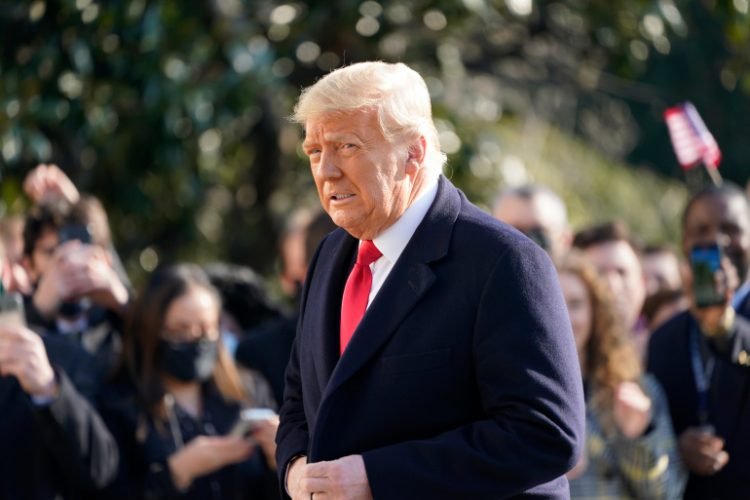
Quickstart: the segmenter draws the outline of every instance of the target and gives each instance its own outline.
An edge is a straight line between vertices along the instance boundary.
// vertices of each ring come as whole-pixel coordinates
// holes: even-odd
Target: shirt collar
[[[377,237],[373,241],[376,246],[384,256],[393,264],[401,254],[416,230],[424,218],[436,196],[438,186],[438,182],[437,178],[433,178],[425,189],[418,196],[396,222],[385,230]]]

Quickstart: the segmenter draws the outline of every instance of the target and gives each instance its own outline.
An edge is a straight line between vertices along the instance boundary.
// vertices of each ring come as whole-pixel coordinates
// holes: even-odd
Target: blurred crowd
[[[157,498],[236,499],[279,499],[274,440],[279,418],[272,413],[251,413],[254,408],[277,410],[283,399],[284,372],[295,334],[296,314],[269,295],[267,282],[249,266],[226,263],[170,263],[155,269],[141,290],[134,290],[117,254],[103,204],[94,196],[82,194],[57,165],[39,165],[28,174],[23,187],[33,206],[26,214],[0,218],[0,497],[12,499]],[[680,221],[683,248],[643,244],[635,229],[613,220],[574,230],[568,223],[565,204],[553,190],[532,184],[500,191],[492,207],[493,215],[522,232],[547,251],[557,267],[578,350],[587,405],[587,435],[584,455],[569,475],[572,498],[741,498],[744,471],[750,470],[750,354],[750,201],[739,187],[726,183],[705,188],[691,196]],[[293,305],[302,290],[308,263],[320,241],[336,227],[324,212],[301,210],[291,216],[278,244],[280,272],[276,278]]]

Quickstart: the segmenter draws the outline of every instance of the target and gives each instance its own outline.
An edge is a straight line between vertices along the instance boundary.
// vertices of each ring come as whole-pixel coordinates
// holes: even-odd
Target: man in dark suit
[[[682,222],[684,252],[689,258],[692,247],[719,244],[725,256],[721,284],[725,289],[724,300],[719,304],[700,307],[696,305],[693,276],[689,275],[685,283],[686,292],[691,302],[690,310],[677,315],[654,332],[650,340],[648,354],[648,370],[656,376],[666,393],[675,432],[678,436],[681,456],[690,474],[685,492],[685,499],[728,499],[747,498],[747,473],[750,469],[750,307],[750,282],[747,277],[750,260],[750,204],[740,188],[726,183],[721,187],[708,187],[692,196],[684,212]]]
[[[583,397],[578,362],[566,310],[553,267],[545,252],[522,234],[478,209],[439,172],[445,160],[432,119],[429,93],[422,78],[404,64],[359,63],[333,72],[302,93],[294,118],[306,128],[305,149],[323,207],[340,228],[323,240],[311,263],[301,299],[300,321],[286,377],[277,454],[282,484],[292,499],[452,499],[517,497],[568,498],[566,472],[576,464],[584,433]]]

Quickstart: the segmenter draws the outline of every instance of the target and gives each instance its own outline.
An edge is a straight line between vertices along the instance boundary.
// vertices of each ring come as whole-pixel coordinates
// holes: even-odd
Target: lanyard
[[[698,415],[700,425],[707,425],[709,422],[708,416],[709,412],[709,398],[710,384],[715,362],[714,356],[709,352],[705,363],[701,355],[700,341],[701,335],[695,321],[692,326],[689,346],[696,390],[698,397]]]

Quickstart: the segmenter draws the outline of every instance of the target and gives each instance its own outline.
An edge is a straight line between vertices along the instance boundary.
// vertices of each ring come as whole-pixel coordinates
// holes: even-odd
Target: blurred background
[[[21,188],[24,175],[39,162],[57,162],[82,191],[101,197],[111,219],[115,242],[128,271],[136,281],[160,262],[222,260],[248,265],[269,276],[276,269],[278,234],[293,209],[318,203],[300,146],[302,130],[287,121],[299,91],[336,66],[369,59],[405,62],[421,73],[428,83],[444,150],[450,155],[445,173],[475,202],[487,207],[502,186],[531,182],[545,183],[565,198],[574,227],[613,217],[624,219],[647,242],[676,242],[680,211],[690,189],[708,181],[700,168],[685,174],[677,164],[662,117],[665,108],[689,99],[694,103],[723,151],[722,176],[744,186],[750,175],[750,0],[559,0],[367,1],[333,0],[292,3],[238,0],[0,1],[0,215],[22,213],[30,205]]]

